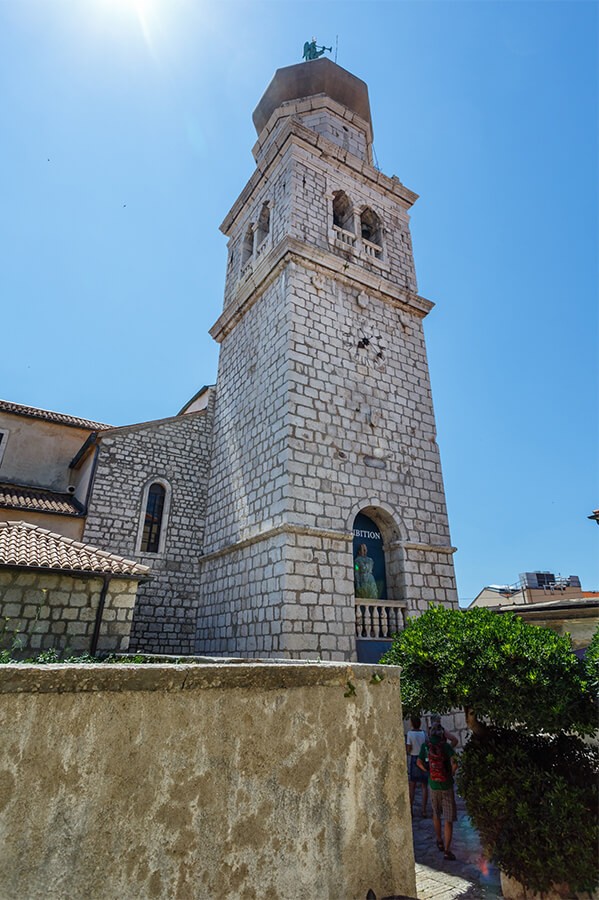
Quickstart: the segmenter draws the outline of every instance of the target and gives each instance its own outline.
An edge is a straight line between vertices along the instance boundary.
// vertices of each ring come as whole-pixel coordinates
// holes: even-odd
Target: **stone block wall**
[[[421,318],[404,312],[378,292],[367,293],[319,269],[291,264],[286,282],[293,323],[289,354],[289,461],[290,482],[288,508],[293,521],[346,533],[352,526],[352,518],[359,509],[383,510],[395,522],[396,536],[392,547],[392,534],[385,535],[394,600],[408,600],[408,610],[424,610],[430,601],[457,603],[448,522]],[[358,346],[367,337],[367,347]]]
[[[76,654],[90,651],[103,583],[102,577],[85,577],[66,575],[56,571],[38,572],[3,569],[0,573],[0,622],[3,626],[0,641],[3,649],[14,647],[14,657],[24,658],[48,649]],[[111,577],[106,595],[97,649],[101,652],[125,652],[129,646],[129,640],[138,581]]]
[[[198,561],[203,545],[212,432],[213,398],[207,410],[160,421],[117,429],[102,437],[100,446],[84,535],[84,540],[150,567],[154,578],[140,587],[133,621],[130,649],[150,652],[190,653],[193,649],[199,593]],[[157,554],[139,551],[139,536],[145,511],[142,507],[145,487],[156,479],[168,485],[168,509],[163,525],[165,532],[164,548]]]
[[[229,239],[228,250],[228,259],[224,298],[224,309],[232,302],[239,290],[248,285],[254,285],[260,264],[288,233],[292,191],[290,166],[291,156],[288,150],[282,154],[275,176],[263,182],[255,176],[249,183],[243,206],[232,210],[230,217],[235,219],[233,225],[228,224],[232,229]],[[258,246],[258,236],[254,237],[254,250],[250,259],[244,260],[243,246],[249,230],[256,231],[258,221],[264,203],[268,203],[270,211],[270,230],[262,244]]]
[[[392,284],[412,292],[418,291],[413,256],[407,205],[395,191],[396,183],[372,169],[365,171],[372,177],[364,178],[365,166],[360,160],[319,136],[317,145],[318,151],[299,143],[293,150],[293,210],[291,235],[300,240],[306,239],[315,246],[360,266],[367,273],[383,277]],[[338,243],[332,230],[333,218],[332,213],[333,193],[340,190],[346,193],[355,211],[355,242],[351,245]],[[366,207],[372,209],[381,220],[382,238],[380,259],[368,254],[361,238],[359,213]]]
[[[284,525],[202,561],[202,604],[198,619],[197,653],[235,655],[257,655],[311,659],[355,659],[355,611],[352,569],[351,539],[348,535],[301,527]]]
[[[201,606],[198,614],[195,650],[199,654],[237,656],[284,656],[282,641],[283,613],[283,595],[286,571],[285,551],[286,535],[279,533],[264,538],[239,542],[239,546],[228,548],[209,556],[201,561]]]
[[[389,599],[406,604],[408,614],[417,614],[432,599],[452,605],[457,603],[448,524],[422,323],[432,304],[418,296],[407,213],[416,196],[366,163],[370,126],[321,94],[279,106],[262,131],[255,152],[258,167],[223,223],[234,261],[259,216],[262,203],[271,204],[271,243],[252,244],[252,259],[228,272],[224,312],[210,332],[221,345],[204,557],[201,562],[201,601],[196,648],[199,652],[246,652],[353,659],[355,655],[355,612],[351,534],[357,512],[371,516],[381,530],[386,555]],[[341,228],[333,223],[333,200],[338,190],[346,193],[354,213]],[[370,232],[360,217],[368,209],[379,219]]]
[[[367,159],[368,138],[365,130],[359,128],[351,122],[331,109],[322,108],[308,112],[299,112],[298,117],[304,126],[309,128],[333,143],[341,147],[349,153],[363,161]],[[333,107],[333,103],[329,99],[328,103]]]
[[[204,900],[211,898],[250,898],[364,900],[371,889],[377,897],[415,894],[415,872],[405,764],[398,668],[377,667],[381,682],[372,684],[373,667],[329,664],[236,664],[226,665],[130,666],[0,666],[0,857],[2,896],[32,900],[62,900],[66,897]]]
[[[280,522],[286,507],[287,482],[286,459],[288,443],[287,390],[287,350],[289,339],[289,312],[285,299],[284,280],[280,277],[272,281],[231,332],[223,338],[220,350],[207,518],[208,526],[204,543],[205,555],[269,529]],[[210,583],[204,579],[204,588],[210,588]]]

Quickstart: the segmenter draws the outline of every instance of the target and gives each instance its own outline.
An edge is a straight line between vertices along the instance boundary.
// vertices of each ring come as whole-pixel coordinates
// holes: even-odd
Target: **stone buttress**
[[[433,303],[418,296],[407,213],[417,195],[373,167],[371,118],[366,84],[325,58],[278,70],[253,116],[259,137],[254,149],[256,170],[221,226],[230,241],[223,313],[210,331],[220,350],[205,538],[200,563],[201,597],[195,652],[356,660],[352,532],[355,516],[362,512],[378,525],[384,542],[389,600],[401,601],[408,616],[418,614],[432,601],[457,604],[451,546],[422,324]]]

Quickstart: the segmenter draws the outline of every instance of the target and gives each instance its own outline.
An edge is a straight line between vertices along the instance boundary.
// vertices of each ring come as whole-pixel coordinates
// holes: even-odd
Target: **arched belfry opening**
[[[356,513],[353,523],[353,541],[352,546],[354,589],[356,609],[356,642],[358,662],[378,662],[382,656],[391,646],[393,635],[403,629],[405,622],[405,594],[403,574],[404,570],[400,531],[391,514],[382,508],[368,507]]]
[[[354,232],[354,216],[352,204],[347,195],[343,190],[333,191],[333,226],[349,232]]]
[[[380,218],[372,209],[366,207],[361,213],[360,218],[361,234],[362,238],[378,246],[382,246],[382,230]]]

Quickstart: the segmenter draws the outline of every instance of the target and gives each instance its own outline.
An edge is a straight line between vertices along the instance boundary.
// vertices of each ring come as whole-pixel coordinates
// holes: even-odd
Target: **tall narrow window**
[[[270,210],[269,203],[265,202],[260,213],[257,224],[257,248],[261,245],[269,233],[270,227]]]
[[[365,240],[380,247],[382,246],[382,232],[380,219],[372,209],[366,208],[361,214],[360,218],[361,226],[361,237]]]
[[[350,201],[345,192],[340,190],[333,193],[333,225],[347,231],[354,232],[353,213],[353,209]]]
[[[144,524],[141,543],[141,552],[157,553],[159,549],[166,491],[164,487],[158,483],[153,483],[150,487],[148,493]]]

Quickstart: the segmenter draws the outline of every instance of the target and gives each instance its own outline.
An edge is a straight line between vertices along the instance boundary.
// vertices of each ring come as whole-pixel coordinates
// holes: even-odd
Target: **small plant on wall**
[[[535,891],[546,892],[555,884],[567,885],[570,892],[591,890],[597,885],[596,844],[599,756],[596,748],[582,740],[597,729],[597,702],[599,639],[597,633],[583,663],[573,654],[569,638],[528,624],[512,613],[498,614],[486,609],[459,611],[434,606],[419,618],[412,619],[380,662],[402,666],[402,696],[404,711],[409,716],[431,709],[443,713],[462,707],[472,734],[461,757],[458,773],[458,788],[489,855],[503,872]]]

